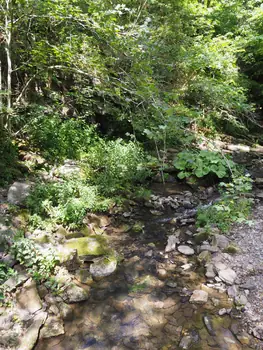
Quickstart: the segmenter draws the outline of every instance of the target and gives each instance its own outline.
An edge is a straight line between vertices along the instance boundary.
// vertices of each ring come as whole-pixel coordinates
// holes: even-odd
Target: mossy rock
[[[74,238],[67,241],[64,246],[67,248],[72,249],[76,249],[80,257],[83,256],[99,256],[107,254],[109,254],[110,250],[107,244],[107,240],[103,237],[93,235],[95,236],[84,237],[78,238]]]

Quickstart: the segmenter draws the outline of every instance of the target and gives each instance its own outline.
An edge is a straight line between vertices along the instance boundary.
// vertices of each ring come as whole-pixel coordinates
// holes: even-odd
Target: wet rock
[[[219,271],[219,273],[218,274],[220,279],[227,284],[232,285],[233,285],[237,277],[235,271],[230,268],[227,268],[227,269]]]
[[[15,182],[9,187],[7,198],[8,202],[14,205],[22,205],[27,197],[29,196],[32,187],[32,183],[24,182]]]
[[[60,302],[58,305],[59,310],[61,318],[64,320],[71,320],[73,316],[73,311],[71,306],[63,302]]]
[[[158,268],[157,271],[158,278],[163,279],[167,278],[168,273],[167,272],[164,268]]]
[[[40,332],[40,338],[48,338],[58,336],[62,334],[64,334],[64,328],[63,321],[57,316],[53,316],[49,315],[43,327]]]
[[[194,291],[190,298],[190,303],[201,304],[205,304],[208,300],[208,293],[206,291],[200,290],[194,290]]]
[[[77,303],[89,299],[89,293],[88,289],[84,289],[74,284],[71,284],[64,292],[62,296],[63,300],[68,303]]]
[[[172,251],[176,249],[176,245],[179,243],[180,243],[178,236],[179,235],[171,235],[168,237],[168,241],[167,244],[165,248],[165,252],[167,253]]]
[[[193,251],[195,250],[190,247],[186,245],[181,245],[177,247],[178,251],[183,254],[186,255],[191,256],[189,255],[194,255],[195,252]]]
[[[203,319],[205,325],[208,332],[211,336],[215,336],[216,335],[213,325],[212,320],[210,316],[204,316]]]
[[[35,281],[31,279],[27,280],[29,281],[26,281],[20,291],[16,294],[16,298],[18,305],[18,307],[22,309],[27,311],[32,314],[36,312],[42,308],[42,304],[38,294]]]
[[[149,250],[149,251],[145,253],[145,257],[152,257],[153,253],[153,250]]]
[[[47,313],[43,312],[40,312],[34,317],[33,322],[26,331],[19,343],[17,350],[29,350],[33,349],[38,339],[39,333],[41,327],[44,323],[47,317]]]
[[[110,251],[109,250],[107,246],[107,242],[105,238],[100,236],[92,236],[88,237],[83,237],[79,238],[71,239],[66,242],[64,246],[67,248],[72,249],[76,249],[79,256],[98,256],[106,254]]]
[[[223,308],[219,310],[218,313],[219,316],[223,316],[223,315],[227,314],[227,309],[225,308]]]
[[[75,277],[77,281],[84,284],[91,285],[93,282],[92,276],[90,272],[86,269],[80,269],[75,272]]]
[[[167,286],[171,288],[176,288],[177,287],[177,283],[174,281],[170,280],[169,279],[166,283]]]
[[[78,255],[77,249],[71,248],[65,246],[59,245],[57,245],[56,248],[57,255],[60,263],[61,265],[66,267],[69,271],[73,271],[79,268],[79,267],[81,263],[79,258]]]
[[[190,347],[192,343],[192,339],[191,335],[186,335],[182,337],[181,342],[180,340],[179,348],[184,349],[190,349]]]
[[[231,332],[230,330],[223,328],[222,328],[219,333],[218,336],[218,341],[221,348],[229,350],[241,350],[241,346],[240,344]]]
[[[110,275],[115,272],[115,271],[117,267],[117,259],[114,257],[104,257],[106,258],[101,258],[95,261],[90,267],[90,272],[92,276],[96,278],[105,277]]]

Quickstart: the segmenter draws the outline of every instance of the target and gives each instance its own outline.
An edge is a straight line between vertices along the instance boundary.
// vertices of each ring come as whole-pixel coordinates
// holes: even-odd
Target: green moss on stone
[[[107,245],[107,242],[105,238],[100,236],[90,236],[88,237],[84,237],[71,239],[66,242],[65,245],[66,248],[75,249],[77,250],[79,256],[97,256],[104,255],[109,253],[109,249]]]

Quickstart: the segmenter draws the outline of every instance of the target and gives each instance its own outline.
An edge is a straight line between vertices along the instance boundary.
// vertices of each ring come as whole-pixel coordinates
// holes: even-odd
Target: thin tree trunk
[[[2,88],[2,63],[0,59],[0,128],[3,129],[4,127],[4,123],[3,106],[3,98],[2,91],[3,93]]]
[[[9,114],[11,110],[12,106],[12,65],[11,52],[12,30],[12,14],[11,1],[13,0],[6,0],[6,5],[5,26],[5,47],[7,63],[7,126],[10,131],[11,126],[10,122],[10,118]]]

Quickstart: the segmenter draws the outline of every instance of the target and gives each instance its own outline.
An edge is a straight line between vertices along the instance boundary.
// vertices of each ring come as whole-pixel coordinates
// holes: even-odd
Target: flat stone
[[[194,255],[195,252],[193,251],[195,250],[190,247],[186,245],[181,245],[177,247],[178,251],[183,254],[186,255],[191,256],[189,255]]]
[[[42,304],[37,290],[35,281],[31,279],[27,280],[29,281],[26,281],[20,291],[17,293],[16,297],[19,308],[26,310],[30,313],[32,314],[36,312],[42,308]]]
[[[206,271],[205,276],[210,279],[214,278],[216,275],[214,271],[214,269],[213,264],[208,264],[206,268]]]
[[[216,244],[218,248],[224,250],[222,249],[226,249],[229,245],[230,241],[229,240],[226,236],[218,234],[215,235]]]
[[[19,346],[15,349],[18,350],[29,350],[33,349],[38,339],[39,333],[41,327],[44,323],[47,317],[47,313],[45,312],[40,312],[34,317],[33,322],[26,331],[19,343]]]
[[[98,256],[106,254],[110,251],[107,247],[107,242],[105,238],[100,236],[95,235],[97,236],[84,237],[71,239],[66,242],[65,244],[65,248],[76,249],[79,256]]]
[[[215,270],[218,272],[222,270],[226,270],[227,268],[227,266],[221,262],[215,262],[214,265]]]
[[[40,338],[48,338],[57,336],[61,335],[65,333],[64,330],[63,321],[57,316],[53,316],[49,315],[43,327],[40,332]]]
[[[3,285],[4,289],[11,292],[13,291],[20,286],[29,279],[29,275],[25,272],[22,272],[22,271],[9,278]]]
[[[194,291],[190,298],[190,303],[201,304],[205,304],[208,300],[208,293],[206,291],[200,290],[194,290]]]
[[[206,244],[204,244],[200,246],[200,252],[207,251],[212,252],[210,253],[214,253],[218,251],[218,248],[217,247]]]
[[[227,289],[227,293],[229,297],[234,298],[237,296],[238,292],[238,287],[234,285],[235,286],[232,286]]]
[[[7,198],[8,202],[14,205],[21,205],[29,195],[32,187],[32,184],[31,184],[27,182],[15,182],[9,187]]]
[[[233,285],[237,277],[235,271],[230,268],[227,268],[227,269],[219,271],[219,273],[218,274],[220,279],[227,284],[232,285]]]

